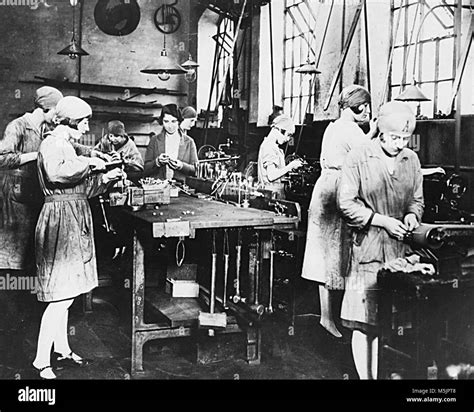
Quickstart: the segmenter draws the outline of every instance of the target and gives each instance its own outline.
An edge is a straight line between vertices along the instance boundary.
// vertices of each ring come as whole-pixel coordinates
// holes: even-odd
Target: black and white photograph
[[[358,405],[412,409],[474,410],[474,71],[474,0],[0,0],[0,411],[122,405],[188,399],[317,400],[353,408]]]

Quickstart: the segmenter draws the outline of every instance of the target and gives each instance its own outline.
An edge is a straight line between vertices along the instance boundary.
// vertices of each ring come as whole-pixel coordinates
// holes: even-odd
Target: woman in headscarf
[[[51,349],[54,349],[56,360],[59,363],[82,366],[86,361],[71,350],[68,341],[67,332],[68,312],[74,298],[95,288],[98,284],[92,218],[88,199],[102,193],[115,181],[125,176],[119,167],[106,173],[93,173],[94,171],[105,170],[105,162],[98,158],[78,156],[72,142],[76,142],[85,133],[89,131],[89,118],[92,113],[90,106],[84,101],[74,96],[67,96],[60,100],[56,107],[56,121],[58,125],[41,143],[38,153],[38,174],[45,201],[37,222],[35,238],[38,281],[37,288],[37,297],[39,301],[48,303],[42,317],[38,339],[37,350],[33,365],[44,379],[56,379],[51,363]]]
[[[285,199],[284,185],[282,178],[290,172],[301,167],[303,164],[301,159],[296,159],[286,164],[285,160],[284,153],[280,146],[288,142],[295,131],[295,126],[293,120],[288,116],[284,114],[280,114],[273,118],[269,134],[264,139],[260,146],[258,156],[258,182],[260,187],[273,193],[276,198]]]
[[[378,363],[377,284],[377,273],[384,263],[393,259],[405,257],[408,247],[403,241],[404,235],[418,226],[423,212],[423,177],[419,160],[416,153],[406,147],[416,123],[414,114],[406,103],[394,101],[381,106],[378,119],[379,138],[375,139],[367,145],[354,149],[349,153],[343,166],[338,199],[341,212],[353,230],[353,236],[351,248],[351,267],[347,278],[341,311],[341,317],[343,325],[353,330],[352,339],[352,349],[354,361],[360,379],[376,379]]]
[[[365,88],[357,85],[352,85],[343,89],[339,97],[339,104],[341,111],[340,118],[329,124],[323,136],[320,159],[322,172],[314,187],[308,213],[307,239],[302,270],[302,277],[319,283],[319,294],[321,313],[320,323],[328,332],[337,337],[342,336],[335,323],[333,313],[333,291],[342,291],[347,270],[347,254],[349,247],[347,243],[347,229],[337,208],[337,193],[341,172],[342,165],[346,156],[351,149],[368,143],[375,134],[376,130],[375,122],[371,121],[369,133],[365,134],[358,124],[369,120],[371,95]]]
[[[36,90],[34,101],[35,108],[33,112],[25,114],[9,123],[6,128],[3,136],[0,140],[0,184],[1,188],[0,221],[0,269],[27,270],[34,270],[34,265],[26,267],[32,263],[30,257],[33,252],[34,230],[43,199],[37,178],[36,161],[38,148],[44,136],[44,132],[52,122],[56,105],[63,96],[61,92],[53,87],[43,86]]]

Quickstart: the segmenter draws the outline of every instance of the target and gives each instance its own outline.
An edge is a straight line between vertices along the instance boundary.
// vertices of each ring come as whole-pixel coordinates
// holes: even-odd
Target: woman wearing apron
[[[345,276],[347,269],[347,257],[349,249],[347,242],[347,229],[337,208],[337,191],[344,159],[351,149],[368,143],[375,134],[376,126],[374,121],[370,121],[370,130],[366,135],[357,123],[368,121],[370,112],[369,106],[371,97],[366,89],[357,85],[352,85],[343,89],[339,97],[339,104],[341,111],[340,118],[329,124],[324,134],[322,142],[320,161],[322,172],[314,187],[308,213],[307,239],[302,270],[302,278],[318,282],[321,313],[320,324],[330,333],[336,337],[342,336],[335,323],[332,310],[334,291],[344,291]]]

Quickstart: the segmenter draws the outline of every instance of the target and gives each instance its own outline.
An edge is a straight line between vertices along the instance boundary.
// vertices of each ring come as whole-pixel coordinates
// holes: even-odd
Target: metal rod
[[[273,292],[274,272],[274,258],[275,252],[274,250],[270,250],[270,260],[269,281],[269,298],[268,311],[269,313],[273,313]]]
[[[393,27],[392,27],[390,40],[391,44],[391,48],[385,77],[386,80],[382,96],[379,107],[385,103],[386,98],[389,93],[388,93],[391,76],[391,69],[392,63],[395,47],[395,40],[397,37],[399,26],[401,15],[401,11],[399,11],[397,15],[397,19],[395,27],[395,31],[393,34]],[[393,13],[390,15],[393,16]],[[393,6],[393,0],[392,1]]]
[[[367,77],[367,86],[368,90],[370,93],[372,92],[371,87],[370,63],[370,54],[369,33],[368,13],[367,10],[367,3],[364,3],[364,9],[363,7],[364,14],[365,36],[366,55]],[[369,105],[370,109],[372,109],[371,104],[370,102]]]
[[[211,278],[211,284],[210,305],[210,313],[213,314],[215,310],[215,289],[216,277],[217,259],[217,255],[216,253],[212,253],[212,257]]]
[[[330,88],[329,95],[324,108],[324,112],[328,109],[337,83],[341,75],[343,66],[349,50],[349,48],[353,38],[363,7],[366,1],[367,0],[361,0],[361,2],[356,10],[354,18],[347,38],[345,43],[342,57],[334,76]]]
[[[455,165],[455,172],[459,174],[460,166],[461,138],[461,111],[462,107],[461,90],[459,90],[457,94],[455,117],[455,134],[454,139],[455,153],[455,157],[454,161]],[[458,6],[455,11],[455,31],[456,29],[455,50],[457,51],[455,59],[458,65],[461,61],[460,50],[461,46],[461,42],[462,14],[461,12],[462,0],[458,0],[457,4]],[[459,74],[455,73],[456,78]]]
[[[257,230],[256,237],[257,241],[256,250],[256,257],[255,278],[254,300],[254,305],[259,305],[259,285],[260,281],[261,259],[261,255],[262,257],[261,248],[260,235],[258,231]]]
[[[272,18],[272,11],[271,0],[268,4],[269,8],[269,29],[270,51],[270,57],[271,75],[272,97],[272,107],[276,106],[275,105],[275,95],[274,74],[274,67],[273,63],[274,59],[273,54],[273,39]]]

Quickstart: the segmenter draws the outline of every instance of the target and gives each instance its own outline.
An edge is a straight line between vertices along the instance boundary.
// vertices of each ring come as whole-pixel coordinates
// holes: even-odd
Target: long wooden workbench
[[[223,202],[181,194],[176,198],[171,198],[171,203],[167,205],[161,205],[156,209],[145,209],[137,211],[126,210],[127,217],[131,217],[134,229],[133,250],[132,340],[131,375],[135,376],[143,371],[143,345],[149,340],[165,338],[191,336],[197,333],[196,322],[171,322],[167,325],[152,323],[145,323],[144,317],[145,301],[145,268],[146,242],[154,238],[195,238],[196,231],[203,230],[228,229],[235,228],[250,228],[256,231],[270,231],[274,229],[293,229],[297,227],[300,217],[280,215],[274,212],[249,208],[242,208]],[[252,364],[258,364],[260,360],[260,328],[258,322],[248,322],[245,329],[247,336],[247,361]],[[173,304],[173,298],[161,295],[157,298],[162,302],[168,312]],[[230,321],[223,333],[242,331],[237,322]],[[176,298],[177,309],[184,304],[198,315],[197,307],[193,304]],[[205,288],[200,288],[204,298],[209,303],[209,297]],[[230,302],[231,310],[234,305]]]

